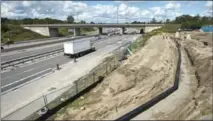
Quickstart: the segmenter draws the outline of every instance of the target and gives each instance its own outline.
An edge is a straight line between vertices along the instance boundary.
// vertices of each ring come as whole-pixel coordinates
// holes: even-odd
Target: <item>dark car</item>
[[[3,49],[5,48],[1,46],[1,49]]]

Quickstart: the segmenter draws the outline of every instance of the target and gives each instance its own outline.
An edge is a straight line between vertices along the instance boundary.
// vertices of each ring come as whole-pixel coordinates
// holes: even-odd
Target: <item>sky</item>
[[[164,20],[168,19],[172,20],[176,17],[184,14],[188,14],[194,16],[198,14],[201,16],[212,16],[213,13],[212,8],[212,1],[2,1],[1,6],[1,17],[16,18],[16,19],[25,18],[44,18],[48,17],[62,20],[66,20],[68,15],[72,15],[76,21],[85,20],[83,21],[89,22],[114,23],[118,22],[121,23],[125,22],[142,21],[149,21],[153,18],[164,21]]]

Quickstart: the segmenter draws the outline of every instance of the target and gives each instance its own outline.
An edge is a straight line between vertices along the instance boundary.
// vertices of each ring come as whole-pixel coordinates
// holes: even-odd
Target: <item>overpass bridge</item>
[[[116,28],[122,28],[122,34],[126,33],[125,32],[125,28],[135,27],[139,27],[144,28],[141,30],[145,33],[149,32],[155,29],[159,28],[163,26],[163,24],[114,24],[110,23],[112,24],[28,24],[22,25],[20,26],[24,28],[38,33],[45,36],[51,36],[53,37],[58,36],[58,28],[62,27],[74,29],[74,34],[75,36],[79,36],[80,34],[80,28],[86,28],[93,27],[98,28],[99,32],[99,34],[100,34],[104,33],[102,31],[103,28],[111,27]]]

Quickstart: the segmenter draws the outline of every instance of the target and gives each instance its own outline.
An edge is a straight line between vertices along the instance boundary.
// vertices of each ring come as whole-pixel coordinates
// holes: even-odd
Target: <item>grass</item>
[[[134,53],[142,47],[144,46],[148,39],[152,37],[153,36],[164,33],[175,33],[180,27],[180,25],[178,24],[165,24],[162,28],[156,29],[150,32],[145,34],[144,36],[139,38],[129,46],[130,51],[132,51]]]
[[[6,43],[9,40],[14,42],[26,40],[39,39],[43,38],[47,38],[49,37],[45,36],[39,34],[26,29],[24,29],[18,25],[12,25],[8,24],[7,27],[8,25],[9,30],[5,31],[2,31],[2,43]]]
[[[49,38],[48,36],[44,36],[37,33],[23,28],[18,25],[6,24],[5,24],[1,26],[5,28],[4,29],[2,28],[3,31],[2,32],[1,41],[2,43],[7,44],[5,43],[11,44],[15,42],[22,41],[31,40],[36,39]],[[59,35],[60,36],[65,36],[72,35],[74,34],[70,32],[69,33],[67,28],[62,28],[62,27],[58,29]],[[94,29],[93,28],[83,28],[82,27],[81,32],[87,34],[89,31],[90,33],[94,32]]]
[[[68,28],[66,28],[60,27],[59,29],[58,27],[59,36],[64,36],[73,35],[73,33],[69,32],[68,33]]]

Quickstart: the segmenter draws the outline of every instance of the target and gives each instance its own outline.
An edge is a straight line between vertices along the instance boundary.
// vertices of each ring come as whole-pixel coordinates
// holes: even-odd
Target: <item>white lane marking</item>
[[[44,57],[39,59],[34,62],[27,63],[16,66],[20,68],[21,68],[35,64],[43,61],[49,60],[58,56],[62,55],[62,53],[58,53],[57,55],[52,56],[48,56],[48,58]],[[3,72],[1,70],[1,74],[2,73],[7,72],[12,70],[6,70]],[[37,65],[37,67],[38,67],[38,66]],[[40,66],[39,65],[39,67],[40,67]]]
[[[1,95],[7,94],[8,93],[14,90],[26,85],[35,81],[48,75],[52,72],[53,74],[53,71],[52,71],[50,72],[49,72],[41,76],[34,79],[32,79],[32,80],[17,86],[10,89],[1,93]]]
[[[0,88],[3,88],[11,85],[22,81],[25,79],[35,75],[43,72],[49,70],[53,68],[49,68],[44,70],[43,70],[39,72],[26,77],[11,83],[3,86]]]
[[[20,73],[13,75],[12,76],[16,76],[22,74],[26,72],[28,72],[37,68],[32,68],[27,70],[26,70],[21,73]],[[4,77],[4,79],[10,77],[11,77],[11,75]],[[1,74],[5,73],[7,72],[3,72]]]

